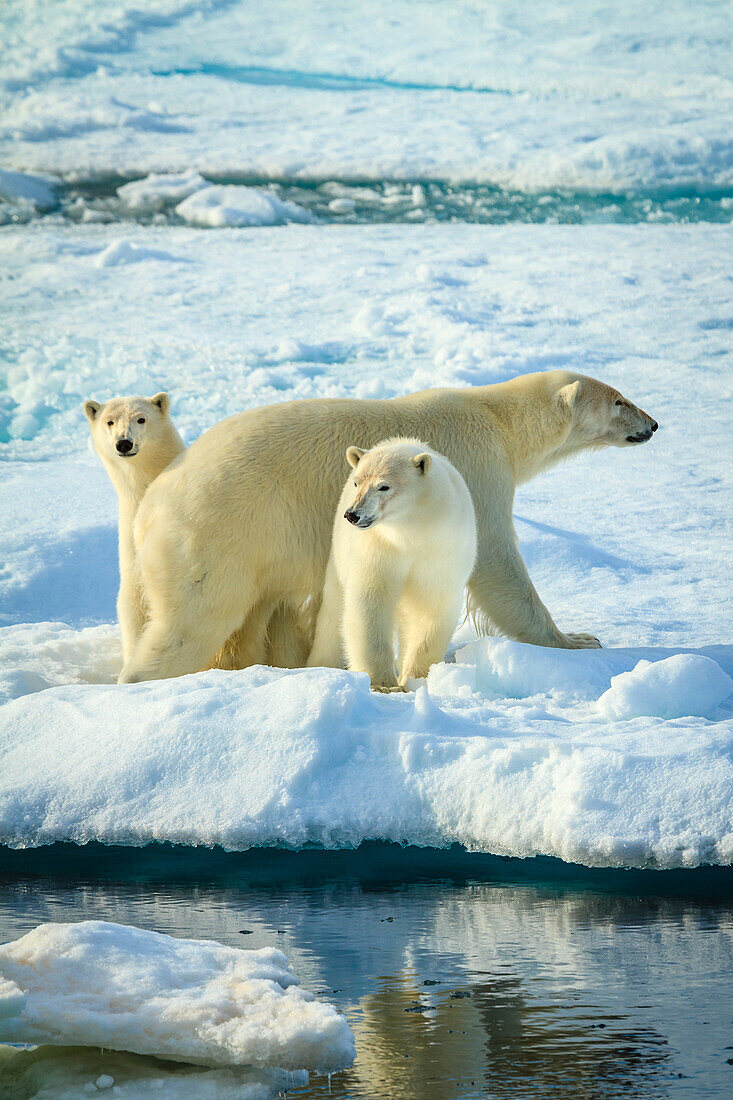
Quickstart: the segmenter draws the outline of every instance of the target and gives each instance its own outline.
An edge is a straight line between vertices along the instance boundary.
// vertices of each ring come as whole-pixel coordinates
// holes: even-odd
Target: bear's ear
[[[151,403],[159,407],[163,416],[168,414],[170,407],[170,400],[169,395],[165,392],[160,392],[150,398]]]
[[[558,395],[560,402],[572,410],[575,405],[580,387],[580,381],[576,381],[561,388]]]
[[[352,446],[348,448],[347,447],[346,456],[348,462],[352,468],[356,468],[359,462],[365,453],[365,450],[355,446]]]
[[[431,455],[427,453],[421,453],[413,458],[413,463],[420,473],[424,475],[430,468],[432,461]]]
[[[93,400],[89,400],[83,403],[84,412],[91,423],[95,418],[102,406],[99,402]]]

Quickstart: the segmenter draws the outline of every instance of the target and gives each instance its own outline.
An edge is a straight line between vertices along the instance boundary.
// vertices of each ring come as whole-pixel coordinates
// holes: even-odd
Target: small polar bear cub
[[[425,677],[431,665],[443,660],[463,605],[465,587],[473,568],[477,550],[476,519],[471,495],[461,475],[445,457],[415,439],[397,438],[385,440],[367,452],[352,445],[345,453],[353,472],[343,490],[336,513],[331,550],[309,666],[345,667],[369,674],[373,691],[406,690],[407,680]],[[396,633],[399,647],[399,672],[396,668],[394,643]]]
[[[123,659],[127,661],[147,619],[147,610],[133,536],[133,525],[138,506],[148,486],[184,449],[184,444],[169,416],[170,400],[167,393],[158,393],[150,398],[135,396],[114,398],[103,404],[93,400],[85,401],[83,408],[89,422],[94,448],[106,468],[118,496],[120,585],[117,608],[122,637]]]

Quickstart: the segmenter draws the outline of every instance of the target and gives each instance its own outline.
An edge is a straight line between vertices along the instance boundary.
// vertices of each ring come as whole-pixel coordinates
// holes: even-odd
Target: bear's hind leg
[[[192,599],[187,605],[185,615],[169,616],[153,612],[129,659],[124,664],[118,683],[130,683],[179,676],[204,670],[241,622],[241,617],[216,615],[198,600]]]
[[[275,607],[266,628],[266,641],[267,663],[275,667],[288,668],[301,668],[306,665],[313,636],[311,625],[312,615],[308,608],[300,607],[283,601]]]

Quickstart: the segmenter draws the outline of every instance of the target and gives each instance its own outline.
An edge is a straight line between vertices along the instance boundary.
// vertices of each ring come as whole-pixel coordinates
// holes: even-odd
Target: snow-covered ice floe
[[[146,228],[143,241],[119,240],[119,227],[36,225],[4,230],[0,250],[7,273],[4,342],[9,365],[0,390],[0,456],[3,460],[0,598],[0,841],[19,846],[64,840],[141,844],[154,840],[241,848],[263,844],[348,846],[373,838],[470,848],[518,856],[541,853],[598,865],[690,866],[733,859],[733,727],[728,682],[733,670],[730,642],[731,589],[724,561],[729,538],[730,229],[723,227],[518,227],[436,226],[290,227],[205,233],[186,226]],[[456,661],[436,667],[417,694],[376,698],[363,678],[335,670],[209,672],[172,681],[117,688],[121,648],[114,621],[118,577],[114,490],[89,445],[82,400],[171,389],[174,419],[187,442],[234,411],[299,396],[389,396],[430,386],[483,384],[559,366],[609,380],[659,419],[660,430],[647,447],[583,456],[520,488],[515,507],[521,551],[541,595],[564,629],[590,629],[608,648],[595,652],[554,651],[458,633]],[[160,187],[203,194],[196,180],[167,179]],[[187,262],[140,256],[131,243]]]
[[[284,955],[276,949],[242,950],[211,941],[180,939],[130,926],[100,921],[43,924],[18,940],[0,946],[0,1042],[88,1046],[124,1051],[207,1066],[244,1066],[257,1070],[297,1071],[290,1083],[304,1084],[301,1070],[329,1072],[351,1065],[355,1057],[354,1039],[344,1017],[331,1005],[300,989]],[[289,1079],[282,1072],[268,1081],[266,1073],[258,1083],[283,1085]]]
[[[262,845],[346,847],[374,838],[441,847],[458,841],[470,849],[519,856],[543,854],[592,865],[681,867],[733,861],[733,647],[712,647],[689,653],[658,649],[579,651],[550,650],[487,637],[459,649],[454,662],[434,666],[426,683],[407,695],[375,696],[363,675],[330,669],[280,670],[257,666],[236,672],[217,671],[132,686],[80,684],[38,690],[41,666],[52,665],[53,644],[47,634],[44,649],[14,682],[33,691],[5,705],[0,763],[0,842],[13,846],[36,845],[62,840],[133,844],[162,841],[242,849]],[[85,641],[95,679],[105,666],[98,630],[89,630]],[[59,649],[78,661],[81,638],[59,631]]]

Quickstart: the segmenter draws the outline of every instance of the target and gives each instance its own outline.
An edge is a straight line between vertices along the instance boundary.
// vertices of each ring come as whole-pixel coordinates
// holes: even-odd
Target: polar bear
[[[369,674],[373,691],[405,690],[406,681],[425,677],[431,665],[443,660],[464,602],[465,588],[475,562],[477,543],[474,507],[465,481],[448,460],[418,440],[400,438],[383,441],[369,451],[350,445],[345,456],[354,473],[347,481],[336,509],[331,550],[309,666],[345,667]],[[399,636],[399,677],[395,671],[394,636],[396,628]]]
[[[89,422],[94,448],[106,468],[118,496],[120,585],[117,602],[117,609],[122,637],[123,660],[127,660],[148,618],[133,538],[133,522],[140,502],[148,486],[184,449],[183,442],[169,417],[170,403],[169,394],[161,392],[150,398],[135,396],[113,398],[105,403],[89,400],[82,405]]]
[[[169,417],[170,401],[168,393],[158,393],[151,398],[137,397],[117,397],[102,404],[93,400],[86,401],[83,407],[90,424],[93,444],[107,471],[118,494],[120,587],[116,603],[122,638],[123,661],[127,659],[148,618],[149,608],[143,591],[139,565],[133,539],[133,523],[140,501],[151,482],[185,450],[183,442]],[[307,632],[308,618],[284,605],[274,605],[268,609],[260,624],[261,646],[255,651],[241,630],[235,631],[211,657],[206,666],[230,670],[245,667],[256,657],[263,663],[281,665],[300,664],[311,640]]]
[[[204,668],[223,641],[239,626],[257,651],[272,606],[293,610],[309,601],[314,608],[320,600],[329,553],[334,511],[343,486],[343,453],[355,438],[366,448],[389,436],[419,437],[453,463],[468,485],[477,515],[478,555],[469,584],[469,605],[479,626],[536,645],[564,648],[598,647],[594,635],[561,632],[533,587],[517,545],[511,512],[516,487],[554,464],[588,448],[637,446],[650,439],[658,423],[608,384],[572,372],[552,371],[527,375],[486,387],[429,390],[393,399],[309,399],[267,406],[232,416],[204,433],[173,466],[163,471],[146,492],[137,514],[135,533],[151,618],[121,673],[121,682],[176,676]]]

